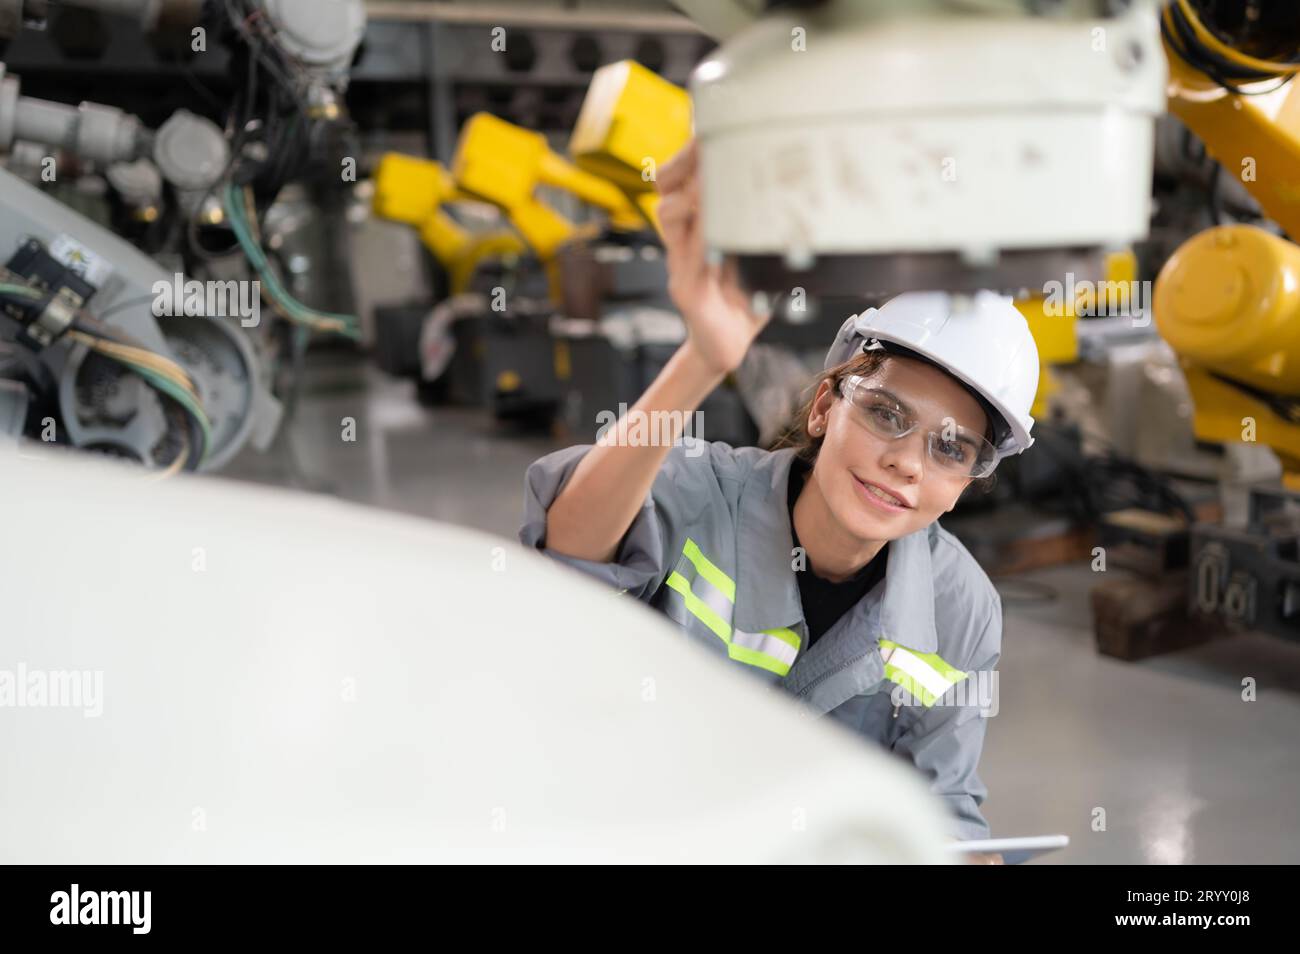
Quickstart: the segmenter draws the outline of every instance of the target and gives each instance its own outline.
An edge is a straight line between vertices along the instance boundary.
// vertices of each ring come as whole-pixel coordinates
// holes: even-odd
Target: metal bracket
[[[64,287],[56,293],[43,311],[25,330],[27,336],[42,348],[48,347],[57,339],[62,336],[72,324],[77,313],[84,303],[80,296]]]

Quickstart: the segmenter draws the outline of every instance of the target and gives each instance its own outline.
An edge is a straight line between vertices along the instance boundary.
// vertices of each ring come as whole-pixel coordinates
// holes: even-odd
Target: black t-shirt
[[[808,629],[810,646],[836,623],[844,613],[858,603],[885,574],[888,554],[887,543],[871,561],[850,579],[840,582],[832,582],[816,575],[810,561],[805,560],[805,569],[797,572],[801,600]],[[800,544],[794,526],[794,507],[806,476],[810,470],[809,465],[796,456],[792,460],[788,490],[788,504],[793,542],[797,548]]]

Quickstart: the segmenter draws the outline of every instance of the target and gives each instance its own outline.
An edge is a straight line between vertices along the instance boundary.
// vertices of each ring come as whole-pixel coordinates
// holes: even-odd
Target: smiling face
[[[824,434],[812,477],[836,522],[855,538],[867,541],[894,540],[926,526],[951,509],[972,479],[942,471],[928,458],[926,432],[931,429],[942,430],[948,421],[982,434],[988,430],[988,419],[977,401],[961,384],[940,369],[921,361],[892,354],[866,376],[869,386],[889,391],[905,404],[922,426],[896,441],[879,437],[866,427],[857,409],[835,391],[833,377],[822,381],[814,399],[807,423],[811,434]]]

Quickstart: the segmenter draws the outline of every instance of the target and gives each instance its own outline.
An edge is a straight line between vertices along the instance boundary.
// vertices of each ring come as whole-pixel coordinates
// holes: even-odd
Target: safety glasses
[[[991,474],[997,463],[995,447],[981,434],[946,418],[941,427],[924,431],[928,460],[942,473],[958,477],[980,478]],[[858,420],[875,436],[888,440],[902,439],[922,427],[911,411],[897,396],[885,390],[869,386],[861,375],[849,375],[840,383],[840,392],[849,404]]]

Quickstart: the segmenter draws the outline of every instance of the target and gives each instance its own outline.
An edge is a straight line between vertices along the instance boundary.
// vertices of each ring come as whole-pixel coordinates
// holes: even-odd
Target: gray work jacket
[[[891,542],[885,577],[810,648],[800,596],[786,494],[793,449],[775,451],[698,440],[672,448],[611,563],[595,563],[546,549],[546,512],[592,444],[578,445],[550,453],[530,465],[525,476],[525,513],[519,541],[659,609],[704,646],[755,677],[787,691],[816,714],[824,714],[914,763],[955,818],[952,835],[964,839],[990,836],[979,807],[988,793],[977,773],[987,715],[996,713],[996,667],[1000,654],[1002,610],[999,594],[967,549],[936,523]]]

